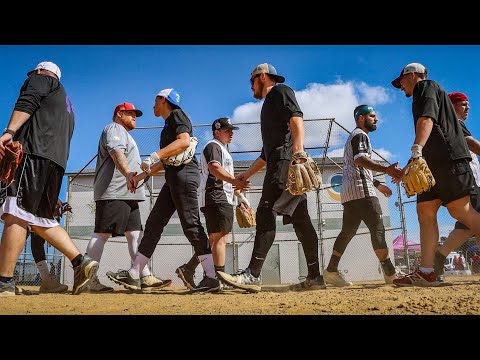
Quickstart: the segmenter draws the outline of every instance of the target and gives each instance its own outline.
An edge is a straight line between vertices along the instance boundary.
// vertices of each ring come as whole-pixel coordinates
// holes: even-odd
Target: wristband
[[[149,158],[153,161],[151,162],[154,163],[160,161],[160,159],[157,153],[158,152],[152,152],[149,157],[151,157]]]
[[[418,144],[414,144],[411,148],[411,158],[415,159],[421,157],[422,157],[422,152],[423,146]]]
[[[373,182],[374,187],[377,187],[382,183],[376,179],[374,179]]]

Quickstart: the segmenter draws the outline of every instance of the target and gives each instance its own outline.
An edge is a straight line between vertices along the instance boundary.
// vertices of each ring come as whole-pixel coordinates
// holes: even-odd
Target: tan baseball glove
[[[423,157],[418,157],[409,162],[407,166],[406,170],[402,178],[403,185],[405,189],[407,197],[408,197],[428,191],[436,184],[434,177],[429,168],[427,163]]]
[[[322,182],[320,172],[314,160],[304,151],[294,153],[288,171],[287,188],[292,195],[301,195],[304,193],[320,187]]]
[[[255,214],[252,208],[245,205],[247,204],[244,203],[239,204],[241,205],[237,205],[236,210],[236,214],[237,222],[240,228],[248,228],[256,226],[256,219]]]

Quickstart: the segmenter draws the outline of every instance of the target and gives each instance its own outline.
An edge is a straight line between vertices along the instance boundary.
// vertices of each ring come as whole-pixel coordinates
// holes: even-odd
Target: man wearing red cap
[[[438,242],[439,234],[437,219],[437,213],[441,205],[446,206],[450,214],[455,218],[468,226],[474,234],[480,235],[480,214],[470,205],[470,195],[475,186],[475,181],[469,164],[471,156],[463,136],[462,130],[453,106],[445,91],[437,82],[427,79],[427,69],[422,64],[412,63],[405,66],[398,77],[391,82],[394,87],[402,90],[407,97],[413,97],[412,108],[415,130],[415,139],[411,151],[411,160],[423,157],[428,165],[437,183],[430,190],[417,195],[417,213],[420,227],[421,253],[421,263],[419,269],[404,277],[392,281],[396,286],[438,286],[437,275],[434,270],[435,250]],[[400,182],[402,177],[397,177],[395,182]],[[408,168],[404,167],[403,172]]]
[[[453,92],[448,95],[453,105],[471,155],[472,159],[470,166],[477,185],[470,195],[470,200],[473,207],[480,213],[479,185],[480,187],[480,166],[477,155],[480,155],[480,142],[473,137],[465,124],[470,107],[468,98],[464,93],[458,92]],[[435,271],[440,282],[444,282],[444,266],[445,260],[449,253],[464,244],[473,234],[468,227],[461,222],[457,221],[454,229],[449,235],[444,244],[437,251],[435,255]]]
[[[141,159],[137,144],[129,133],[136,127],[136,118],[142,116],[143,112],[137,109],[132,103],[125,102],[116,106],[113,115],[113,121],[104,128],[99,140],[94,186],[95,216],[95,225],[94,232],[85,252],[99,263],[107,240],[112,236],[126,236],[130,256],[133,263],[138,247],[143,235],[143,231],[140,214],[139,203],[145,200],[145,191],[143,186],[132,192],[132,178],[141,171],[140,167]],[[152,287],[163,287],[169,285],[172,281],[159,279],[152,275],[146,264],[140,274],[141,289]],[[113,288],[103,285],[96,276],[88,285],[89,290],[93,292],[106,292],[113,291]]]

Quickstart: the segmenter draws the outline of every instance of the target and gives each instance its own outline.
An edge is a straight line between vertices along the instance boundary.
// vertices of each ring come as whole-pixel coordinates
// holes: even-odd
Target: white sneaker
[[[325,269],[323,276],[325,283],[332,286],[339,287],[351,286],[352,284],[351,282],[347,282],[344,278],[338,271],[336,272],[330,272],[326,270]]]
[[[221,281],[235,288],[239,288],[245,290],[249,292],[261,292],[261,276],[257,277],[252,275],[249,268],[246,269],[237,273],[238,274],[231,275],[224,272],[218,271],[217,276]]]

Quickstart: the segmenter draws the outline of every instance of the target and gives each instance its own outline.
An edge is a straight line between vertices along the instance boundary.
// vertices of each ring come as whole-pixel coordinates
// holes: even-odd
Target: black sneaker
[[[326,286],[324,281],[323,276],[319,275],[313,279],[311,279],[307,277],[303,282],[296,284],[290,286],[290,290],[293,291],[302,291],[317,290],[326,289]]]
[[[106,273],[107,277],[111,279],[114,282],[125,287],[126,288],[130,290],[141,290],[141,280],[132,278],[130,274],[127,270],[119,270],[117,273],[113,272],[108,272]]]
[[[437,281],[441,283],[445,283],[445,275],[443,274],[439,274],[441,275],[437,275]]]
[[[72,295],[77,295],[81,293],[86,287],[90,279],[91,279],[96,275],[99,265],[99,263],[91,258],[87,255],[83,255],[83,258],[81,264],[74,268],[74,283],[72,291]]]
[[[194,281],[195,271],[193,271],[187,268],[186,263],[178,268],[175,271],[178,276],[183,282],[186,287],[191,290],[193,290],[196,286]]]
[[[4,282],[0,281],[0,297],[5,296],[15,296],[16,294],[16,290],[15,281],[12,279],[7,282]]]
[[[192,289],[191,290],[192,293],[200,293],[215,292],[220,290],[220,281],[217,279],[212,278],[205,276],[204,277],[196,287]]]

